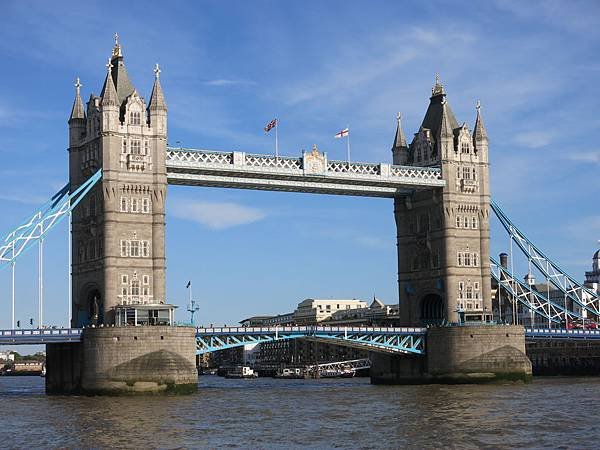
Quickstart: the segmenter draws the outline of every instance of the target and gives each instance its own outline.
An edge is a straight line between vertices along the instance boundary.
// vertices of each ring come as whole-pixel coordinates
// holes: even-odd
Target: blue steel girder
[[[309,338],[329,341],[336,344],[363,348],[368,350],[392,353],[421,355],[425,353],[425,338],[426,330],[422,328],[345,327],[338,327],[293,326],[289,327],[267,327],[263,328],[253,327],[209,328],[198,328],[196,336],[197,348],[197,355],[241,346],[248,344],[255,344],[301,338]]]
[[[8,234],[0,243],[0,270],[14,264],[18,257],[35,243],[44,239],[47,233],[67,216],[102,177],[102,170],[100,169],[72,193],[68,184],[59,191],[46,203],[20,225]]]
[[[582,308],[593,314],[595,317],[600,319],[600,298],[597,293],[587,288],[570,276],[565,271],[542,252],[517,228],[496,203],[492,201],[490,206],[510,236],[528,258],[543,275],[567,297]]]
[[[567,309],[563,306],[549,299],[542,293],[534,289],[529,285],[513,277],[508,269],[504,268],[496,261],[492,258],[490,258],[491,275],[498,283],[500,287],[506,290],[511,297],[529,309],[535,314],[543,317],[554,323],[559,323],[566,317],[570,321],[583,318],[581,314]]]

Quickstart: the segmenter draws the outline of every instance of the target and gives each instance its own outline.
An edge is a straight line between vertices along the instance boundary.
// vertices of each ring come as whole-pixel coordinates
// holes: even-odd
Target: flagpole
[[[278,119],[276,119],[275,126],[275,142],[276,152],[275,154],[277,159],[278,157]]]
[[[347,149],[348,163],[350,163],[350,143],[349,124],[347,127],[348,132],[347,133]]]

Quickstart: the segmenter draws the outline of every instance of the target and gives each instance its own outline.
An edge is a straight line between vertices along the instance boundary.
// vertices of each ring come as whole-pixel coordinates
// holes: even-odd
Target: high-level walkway
[[[220,152],[205,150],[168,148],[166,164],[168,184],[178,185],[205,186],[295,192],[379,197],[392,198],[401,194],[424,188],[443,187],[445,183],[439,168],[399,166],[382,163],[378,164],[338,161],[329,161],[325,154],[319,153],[316,149],[311,152],[306,152],[298,158],[239,152]]]

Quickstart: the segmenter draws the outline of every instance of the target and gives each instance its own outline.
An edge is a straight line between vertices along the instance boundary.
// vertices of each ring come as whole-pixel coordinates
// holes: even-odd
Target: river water
[[[189,396],[147,397],[85,397],[45,396],[43,379],[39,377],[0,377],[0,448],[96,447],[145,448],[402,448],[600,448],[600,378],[536,378],[532,384],[396,386],[372,386],[367,378],[307,380],[287,380],[264,378],[249,380],[231,380],[209,375],[199,378],[199,393]]]

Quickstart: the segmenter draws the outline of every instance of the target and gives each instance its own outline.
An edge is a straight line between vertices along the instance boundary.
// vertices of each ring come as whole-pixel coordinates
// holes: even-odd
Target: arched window
[[[141,123],[141,116],[140,112],[132,112],[134,111],[130,112],[130,125],[140,125]]]
[[[140,294],[140,285],[139,280],[132,280],[131,283],[131,295],[134,296],[139,296]]]
[[[474,217],[472,217],[472,228],[475,229],[477,228],[477,219],[474,215]]]
[[[120,211],[122,212],[126,212],[128,211],[127,198],[125,197],[121,197],[121,204]]]
[[[461,227],[461,218],[462,217],[458,216],[456,218],[456,227],[459,228]]]

